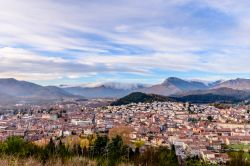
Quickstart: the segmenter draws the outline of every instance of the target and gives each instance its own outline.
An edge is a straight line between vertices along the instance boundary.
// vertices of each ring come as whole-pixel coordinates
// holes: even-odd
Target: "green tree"
[[[56,149],[55,144],[52,138],[51,138],[49,142],[45,148],[45,151],[48,152],[49,155],[51,156],[55,155],[55,151]]]
[[[209,122],[212,122],[213,118],[212,116],[208,116],[207,119]]]
[[[106,152],[106,148],[108,141],[108,137],[106,136],[101,136],[97,135],[97,137],[94,142],[92,146],[91,147],[90,152],[91,150],[90,154],[91,152],[91,157],[97,157],[104,156]]]
[[[117,136],[113,138],[112,139],[109,143],[107,147],[107,151],[108,165],[112,166],[117,164],[118,163],[122,161],[126,161],[126,160],[128,156],[129,151],[127,150],[129,150],[127,146],[123,144],[123,141],[121,137],[119,136]]]
[[[135,165],[139,165],[156,166],[154,165],[161,166],[178,166],[178,161],[174,151],[169,149],[166,147],[162,147],[156,148],[152,147],[148,147],[144,153],[140,154],[139,160],[137,160],[135,161]]]
[[[59,142],[59,143],[56,148],[56,153],[60,158],[64,159],[70,156],[70,151],[69,153],[68,147],[67,149],[64,143],[62,143],[61,139]]]
[[[23,138],[19,137],[14,136],[7,138],[7,139],[2,145],[1,143],[1,148],[0,148],[2,153],[9,155],[14,155],[22,157],[26,157],[30,156],[34,154],[34,152],[38,151],[38,147],[31,143],[26,141]]]

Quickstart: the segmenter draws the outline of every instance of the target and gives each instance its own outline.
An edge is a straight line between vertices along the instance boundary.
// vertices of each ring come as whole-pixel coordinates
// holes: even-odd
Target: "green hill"
[[[181,102],[200,103],[206,104],[209,103],[235,103],[240,102],[245,100],[234,96],[225,95],[211,94],[212,93],[204,94],[195,94],[183,96],[168,97],[154,94],[147,94],[139,92],[134,92],[124,97],[119,99],[111,104],[111,106],[117,106],[124,105],[132,103],[150,103],[156,101],[163,102],[170,101]]]
[[[150,103],[156,101],[162,102],[169,101],[174,101],[174,99],[168,97],[152,94],[147,94],[139,92],[136,92],[132,93],[124,97],[119,99],[116,101],[110,104],[113,106],[126,105],[126,104],[135,103],[140,103],[138,102],[145,103]]]

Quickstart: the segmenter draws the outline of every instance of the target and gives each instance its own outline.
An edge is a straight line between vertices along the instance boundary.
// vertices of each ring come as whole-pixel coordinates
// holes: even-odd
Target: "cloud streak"
[[[25,0],[21,1],[15,0],[4,1],[0,0],[0,77],[12,77],[30,80],[50,80],[84,78],[80,81],[88,81],[83,79],[88,75],[95,78],[103,74],[120,74],[119,78],[129,79],[127,73],[142,75],[149,78],[158,74],[154,71],[161,71],[160,78],[165,71],[166,75],[171,71],[182,72],[193,78],[196,71],[213,74],[237,74],[250,75],[250,68],[247,63],[250,59],[250,45],[249,41],[250,15],[248,11],[250,4],[247,0],[234,1],[228,0],[222,1],[208,0],[204,1],[184,0],[175,0],[165,1],[161,0],[137,1],[128,0],[88,1],[57,1],[47,0],[39,1]]]

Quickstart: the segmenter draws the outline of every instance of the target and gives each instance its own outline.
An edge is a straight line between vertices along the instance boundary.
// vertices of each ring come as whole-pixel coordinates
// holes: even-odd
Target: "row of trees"
[[[156,165],[162,166],[169,165],[178,165],[177,159],[173,150],[163,147],[156,148],[152,147],[145,148],[143,152],[140,151],[138,147],[134,149],[125,144],[120,136],[116,136],[110,139],[106,136],[101,136],[97,135],[96,137],[87,143],[75,144],[71,147],[65,143],[61,139],[54,141],[51,139],[47,145],[43,146],[39,146],[23,139],[19,137],[10,137],[5,141],[0,143],[0,155],[8,155],[15,156],[23,158],[28,157],[33,157],[39,160],[44,163],[52,158],[59,158],[63,161],[75,156],[81,156],[89,158],[96,161],[98,165],[109,166],[113,166],[117,165],[121,163],[125,163],[135,165],[155,166]]]

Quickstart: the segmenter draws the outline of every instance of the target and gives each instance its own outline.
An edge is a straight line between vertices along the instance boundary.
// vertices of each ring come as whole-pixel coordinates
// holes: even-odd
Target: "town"
[[[187,158],[197,156],[205,161],[212,163],[225,163],[230,159],[225,150],[231,149],[247,151],[250,143],[250,117],[249,106],[245,105],[233,105],[229,107],[220,108],[214,105],[208,104],[196,104],[172,102],[132,103],[127,105],[117,106],[102,105],[96,106],[99,101],[95,100],[80,102],[63,102],[47,105],[17,105],[16,107],[1,114],[0,119],[0,140],[5,140],[11,136],[21,136],[28,140],[36,143],[49,141],[51,138],[66,137],[72,135],[78,135],[107,134],[111,130],[115,128],[126,128],[128,132],[129,142],[132,143],[138,141],[144,142],[142,148],[146,146],[166,146],[170,148],[174,146],[175,152],[179,161],[183,161]]]

